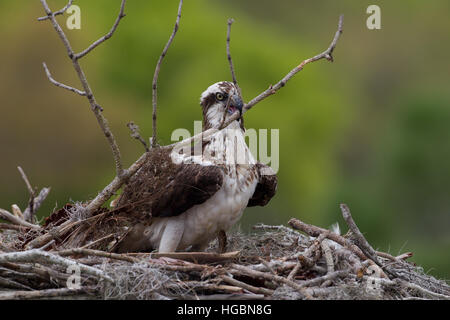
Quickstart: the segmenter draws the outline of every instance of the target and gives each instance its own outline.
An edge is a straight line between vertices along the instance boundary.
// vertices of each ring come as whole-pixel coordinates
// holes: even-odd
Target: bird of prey
[[[117,202],[116,208],[125,208],[132,215],[137,217],[136,222],[116,246],[114,251],[120,252],[146,251],[157,250],[161,252],[190,251],[204,251],[212,239],[224,235],[241,217],[245,208],[249,206],[265,206],[275,194],[277,186],[277,178],[271,168],[256,161],[245,142],[243,122],[242,118],[232,122],[224,130],[219,130],[209,138],[185,149],[167,148],[155,148],[149,153],[145,163],[137,173],[131,178]],[[203,129],[219,129],[234,112],[242,112],[243,103],[236,87],[232,82],[221,81],[210,86],[201,94],[200,103],[203,113]]]

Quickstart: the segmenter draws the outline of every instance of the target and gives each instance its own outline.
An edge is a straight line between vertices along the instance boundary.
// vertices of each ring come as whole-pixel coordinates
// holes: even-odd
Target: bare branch
[[[38,196],[35,197],[33,201],[33,214],[37,212],[40,207],[47,197],[51,189],[51,188],[47,187],[49,188],[43,188],[38,195]],[[26,217],[31,217],[31,211],[30,206],[28,206],[23,213],[23,215],[25,218],[26,219]],[[27,221],[32,221],[31,218],[29,219],[27,219]]]
[[[81,271],[91,275],[100,277],[111,282],[113,282],[112,278],[105,274],[102,270],[82,264],[74,260],[67,259],[47,252],[36,249],[26,251],[6,253],[0,254],[0,263],[11,262],[35,262],[45,264],[56,264],[68,267],[71,266],[78,266]]]
[[[227,45],[226,44],[227,53],[227,57],[229,64],[232,77],[234,85],[237,87],[239,94],[240,95],[241,95],[241,91],[239,86],[238,85],[235,73],[235,71],[231,55],[230,50],[230,40],[231,28],[232,24],[234,21],[234,19],[230,18],[227,23],[227,37],[226,41]]]
[[[153,112],[152,116],[153,122],[152,147],[157,147],[157,129],[156,125],[157,113],[157,83],[160,70],[162,61],[167,53],[168,50],[178,30],[181,16],[181,12],[182,8],[183,0],[180,0],[178,10],[177,16],[175,24],[173,31],[160,56],[155,69],[152,86],[152,98]]]
[[[130,121],[127,125],[131,132],[131,136],[142,143],[144,147],[146,152],[150,151],[149,150],[149,148],[147,144],[140,134],[139,129],[139,127],[132,121]]]
[[[288,224],[295,229],[300,230],[306,233],[311,236],[315,237],[319,237],[321,234],[325,233],[327,238],[334,241],[347,248],[357,255],[361,260],[366,260],[367,258],[360,248],[355,245],[349,240],[340,235],[337,234],[329,230],[325,229],[305,223],[297,219],[293,218],[289,220]]]
[[[55,80],[54,79],[51,75],[51,74],[45,62],[43,62],[43,66],[45,70],[47,76],[50,82],[59,87],[73,92],[78,94],[82,96],[86,96],[86,94],[85,92],[75,88],[69,86],[61,83]]]
[[[352,217],[349,209],[346,204],[341,204],[340,207],[343,217],[351,232],[354,238],[354,241],[358,247],[362,250],[365,255],[372,260],[381,267],[383,267],[379,259],[375,250],[371,246],[362,234],[354,221]]]
[[[281,80],[273,86],[271,85],[267,90],[263,92],[253,99],[243,107],[242,114],[243,114],[255,105],[269,96],[276,93],[280,89],[285,86],[288,81],[295,75],[300,71],[303,70],[304,66],[312,62],[320,60],[324,58],[330,61],[333,61],[333,57],[332,54],[334,50],[339,39],[340,35],[343,31],[343,15],[339,17],[338,29],[328,49],[321,53],[313,57],[303,61],[303,62],[293,69]]]
[[[24,212],[24,217],[25,221],[32,222],[33,222],[33,217],[36,210],[34,208],[35,191],[33,187],[31,185],[25,173],[22,168],[19,166],[17,167],[27,187],[30,194],[30,198],[28,207],[27,208],[26,212]]]
[[[35,191],[31,185],[25,173],[21,167],[19,165],[17,168],[21,175],[27,187],[30,194],[34,199],[35,196]]]
[[[34,299],[44,299],[54,297],[61,299],[61,297],[66,296],[74,296],[94,290],[90,288],[85,288],[83,287],[79,289],[60,288],[56,289],[51,289],[28,291],[18,291],[4,292],[0,293],[0,300],[13,300]]]
[[[28,228],[35,229],[40,229],[40,226],[30,223],[24,220],[17,217],[6,210],[2,209],[0,209],[0,218],[7,220],[17,225],[20,225]]]
[[[66,6],[59,10],[53,13],[54,16],[60,15],[64,13],[65,13],[66,10],[72,5],[73,1],[74,0],[69,0],[68,4],[66,4]],[[45,16],[37,19],[38,21],[42,21],[46,20],[50,18],[49,16]]]
[[[130,177],[136,173],[145,161],[147,154],[145,153],[135,162],[126,170],[124,171],[121,176],[117,176],[92,200],[86,208],[87,211],[92,213],[103,205],[111,196],[115,194],[116,191],[120,189],[120,188]]]
[[[85,56],[99,45],[107,40],[112,37],[112,36],[116,30],[121,20],[121,19],[125,17],[124,10],[126,2],[126,0],[122,0],[120,9],[119,14],[114,24],[111,29],[107,34],[96,41],[89,46],[88,48],[81,52],[75,55],[75,57],[77,60]]]
[[[43,6],[45,11],[51,22],[53,27],[59,36],[67,51],[68,56],[71,60],[82,85],[87,98],[89,101],[90,105],[99,125],[110,145],[115,163],[116,169],[116,173],[118,176],[122,176],[124,169],[123,169],[120,151],[106,119],[102,113],[103,109],[98,104],[89,85],[84,72],[81,67],[68,39],[64,32],[55,18],[55,14],[49,8],[46,0],[40,0]],[[125,0],[121,2],[123,7]]]

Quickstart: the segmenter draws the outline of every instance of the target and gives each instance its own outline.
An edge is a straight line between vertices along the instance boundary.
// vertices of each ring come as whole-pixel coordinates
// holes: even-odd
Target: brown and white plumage
[[[207,141],[197,148],[186,150],[170,149],[160,149],[150,153],[146,162],[135,176],[131,178],[118,202],[116,207],[127,207],[130,212],[139,213],[143,218],[117,246],[117,251],[140,251],[157,249],[161,252],[188,250],[203,250],[220,232],[229,230],[239,220],[246,206],[265,205],[275,195],[277,182],[276,175],[262,175],[269,167],[262,165],[255,160],[245,142],[242,121],[234,121],[225,129],[217,132]],[[229,82],[219,82],[209,87],[201,96],[200,103],[202,107],[204,129],[215,128],[219,129],[226,119],[236,111],[241,112],[243,104],[234,85]],[[193,150],[201,151],[192,153]]]

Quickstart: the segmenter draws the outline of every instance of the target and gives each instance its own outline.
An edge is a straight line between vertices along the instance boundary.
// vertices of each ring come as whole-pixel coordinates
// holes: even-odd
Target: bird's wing
[[[277,176],[273,170],[269,166],[262,164],[258,162],[256,165],[257,167],[259,179],[254,193],[248,202],[247,207],[258,206],[265,206],[275,194],[277,189]]]
[[[207,166],[196,164],[175,164],[171,159],[170,154],[171,150],[161,148],[160,150],[153,150],[148,156],[145,163],[139,171],[131,178],[124,190],[115,208],[122,207],[127,210],[135,212],[149,215],[153,217],[163,217],[176,216],[184,212],[194,206],[204,202],[212,196],[221,188],[223,180],[223,169],[218,166]]]

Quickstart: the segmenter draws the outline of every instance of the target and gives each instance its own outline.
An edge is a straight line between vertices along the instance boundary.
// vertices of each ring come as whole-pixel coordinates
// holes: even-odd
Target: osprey
[[[266,205],[276,192],[277,178],[271,168],[256,161],[245,142],[243,122],[242,118],[231,123],[224,130],[219,130],[209,138],[186,148],[158,148],[149,153],[145,163],[137,173],[131,178],[117,202],[116,208],[125,208],[137,221],[117,244],[113,251],[120,252],[145,251],[157,250],[161,252],[169,252],[189,250],[194,251],[203,251],[211,241],[231,228],[241,217],[245,208],[249,206]],[[234,84],[226,81],[213,84],[201,94],[200,103],[202,108],[204,130],[212,128],[219,129],[234,112],[242,112],[243,103]]]

